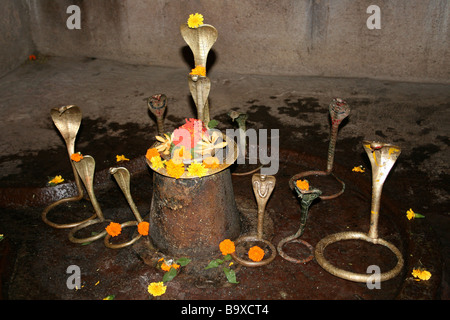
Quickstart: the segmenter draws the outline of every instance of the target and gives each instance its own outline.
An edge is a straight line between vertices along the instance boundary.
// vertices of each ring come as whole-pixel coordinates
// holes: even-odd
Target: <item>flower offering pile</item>
[[[151,169],[163,175],[177,179],[182,178],[199,178],[213,174],[223,170],[233,164],[237,157],[238,153],[237,144],[220,131],[204,124],[201,120],[192,118],[185,119],[185,123],[170,133],[166,133],[161,136],[156,136],[156,142],[147,151],[146,156],[146,160]]]

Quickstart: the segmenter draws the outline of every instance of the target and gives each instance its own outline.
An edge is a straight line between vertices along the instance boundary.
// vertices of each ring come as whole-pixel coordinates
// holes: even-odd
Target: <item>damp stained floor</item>
[[[399,145],[402,152],[383,189],[381,234],[397,244],[407,258],[405,269],[400,277],[382,284],[382,290],[369,290],[363,285],[336,278],[325,272],[314,260],[305,265],[292,264],[278,256],[272,264],[261,268],[242,267],[237,273],[239,285],[222,286],[220,280],[206,288],[186,272],[171,280],[165,299],[448,299],[450,243],[449,228],[449,173],[447,161],[449,157],[449,93],[445,84],[409,83],[364,79],[282,77],[211,73],[212,86],[210,95],[211,117],[219,121],[219,129],[237,128],[227,115],[230,110],[248,113],[248,127],[256,130],[267,129],[270,143],[279,143],[281,157],[276,189],[267,209],[273,231],[269,236],[274,244],[296,231],[300,210],[299,201],[287,186],[288,178],[303,170],[324,168],[330,129],[328,105],[333,97],[347,99],[352,112],[340,127],[335,158],[335,171],[347,180],[345,195],[334,201],[318,201],[312,206],[307,228],[303,237],[313,245],[329,233],[356,229],[366,232],[369,218],[371,177],[369,160],[363,155],[362,139],[385,141]],[[140,246],[108,251],[100,240],[82,247],[67,241],[67,230],[52,229],[39,218],[43,208],[57,197],[73,193],[73,176],[63,141],[52,122],[49,113],[51,108],[72,104],[78,105],[84,114],[75,149],[96,159],[96,194],[107,215],[119,219],[130,219],[130,211],[107,172],[108,167],[116,166],[116,155],[124,154],[130,161],[122,164],[132,171],[132,194],[143,216],[148,213],[151,196],[151,174],[141,159],[153,141],[156,131],[155,119],[147,111],[146,98],[153,94],[164,93],[170,99],[165,123],[169,131],[195,114],[186,79],[186,70],[132,65],[90,58],[74,59],[48,57],[35,63],[27,63],[0,79],[0,114],[2,121],[0,144],[0,197],[1,201],[0,232],[5,237],[0,243],[1,293],[3,299],[101,299],[113,293],[117,299],[151,299],[146,290],[147,285],[162,278],[161,272],[143,262]],[[361,244],[338,247],[332,257],[338,263],[363,270],[366,264],[378,263],[385,253]],[[249,176],[233,176],[237,204],[242,207],[253,205]],[[83,288],[77,291],[66,289],[67,267],[72,264],[79,265],[82,271]],[[65,209],[59,219],[72,219],[84,214],[90,205],[87,201]],[[412,281],[409,272],[420,265],[433,273],[432,278],[425,282]],[[46,184],[50,178],[62,174],[67,183],[50,189]],[[406,220],[406,211],[410,208],[425,215],[426,219]],[[352,172],[352,168],[361,164],[367,169],[364,174]],[[301,248],[292,247],[291,254],[303,254]],[[359,255],[357,261],[346,260],[348,256]],[[393,263],[387,258],[385,268]],[[251,226],[253,219],[243,221]]]

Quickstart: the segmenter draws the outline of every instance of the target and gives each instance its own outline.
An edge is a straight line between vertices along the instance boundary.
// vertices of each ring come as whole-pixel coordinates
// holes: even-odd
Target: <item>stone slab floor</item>
[[[335,158],[335,162],[351,171],[353,167],[361,164],[362,140],[367,139],[393,143],[402,147],[402,153],[383,190],[395,199],[405,215],[409,208],[426,216],[423,220],[424,228],[431,228],[439,240],[444,272],[438,297],[445,299],[449,297],[450,232],[449,199],[450,90],[448,84],[411,83],[364,79],[264,76],[218,73],[212,68],[209,74],[212,84],[210,95],[211,118],[219,120],[219,129],[233,126],[227,114],[231,109],[248,113],[248,126],[257,129],[279,129],[279,135],[272,136],[272,140],[279,138],[280,147],[317,156],[325,157],[328,146],[329,129],[328,106],[332,98],[339,97],[348,101],[352,112],[340,129]],[[96,157],[96,172],[114,165],[117,153],[132,159],[142,156],[153,142],[156,131],[155,121],[148,112],[146,98],[157,93],[165,93],[169,100],[165,123],[168,130],[183,124],[183,118],[196,117],[187,82],[189,68],[167,68],[132,65],[90,58],[39,57],[36,61],[29,61],[0,79],[0,185],[3,192],[0,220],[10,218],[17,206],[24,210],[29,204],[21,201],[21,197],[8,198],[8,192],[14,189],[44,188],[49,178],[61,174],[69,180],[72,176],[63,142],[50,117],[50,108],[73,104],[79,106],[83,114],[83,120],[75,149]],[[20,230],[5,230],[0,222],[0,234],[12,240]],[[39,228],[51,228],[43,223]]]

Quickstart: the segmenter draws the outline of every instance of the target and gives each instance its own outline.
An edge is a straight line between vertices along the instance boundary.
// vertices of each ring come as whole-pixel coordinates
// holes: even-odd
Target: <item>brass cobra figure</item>
[[[346,101],[340,98],[336,98],[329,104],[329,112],[331,119],[331,128],[329,145],[327,157],[327,166],[326,171],[309,171],[305,172],[295,175],[291,181],[295,181],[303,177],[314,175],[332,175],[337,181],[341,183],[342,189],[338,192],[331,195],[322,195],[319,197],[323,200],[333,199],[339,196],[344,192],[345,188],[345,183],[333,174],[334,157],[339,126],[344,119],[350,114],[350,109]],[[294,186],[291,182],[290,185],[291,189],[294,189]]]
[[[75,167],[84,184],[96,214],[97,218],[92,220],[89,220],[73,228],[70,232],[68,236],[70,241],[74,243],[85,243],[94,241],[106,236],[107,232],[105,229],[97,234],[93,236],[85,238],[79,238],[75,237],[76,232],[87,227],[91,225],[98,224],[102,223],[110,220],[105,220],[102,211],[96,198],[94,192],[93,185],[95,166],[95,162],[94,158],[86,154],[79,162],[72,161]]]
[[[306,224],[308,216],[309,208],[315,199],[319,197],[322,193],[320,189],[314,188],[309,188],[309,190],[304,190],[299,188],[295,185],[295,190],[301,200],[301,207],[300,226],[295,234],[285,238],[280,241],[277,247],[279,254],[285,259],[291,262],[296,263],[306,263],[310,261],[314,258],[314,250],[312,246],[307,242],[301,239],[299,239],[303,234]],[[288,256],[283,250],[283,246],[287,243],[291,243],[293,242],[300,243],[304,245],[309,249],[311,254],[305,259],[298,259]]]
[[[70,159],[71,155],[75,153],[75,140],[81,123],[82,117],[81,110],[76,105],[68,105],[51,109],[51,117],[55,125],[60,132],[66,144],[67,150],[74,175],[75,182],[78,192],[78,196],[61,199],[51,204],[44,209],[42,213],[42,220],[47,224],[55,228],[71,228],[79,225],[89,220],[94,219],[96,214],[85,220],[78,222],[63,224],[58,224],[51,221],[46,217],[49,211],[63,203],[83,200],[84,194],[80,179],[72,161]]]
[[[238,238],[235,242],[236,245],[245,242],[261,242],[267,245],[271,250],[271,256],[258,262],[245,260],[237,256],[236,251],[230,255],[234,258],[233,259],[242,265],[250,267],[256,267],[266,265],[275,259],[276,255],[276,249],[271,243],[263,238],[263,231],[265,208],[270,196],[274,189],[276,180],[274,176],[271,176],[259,174],[254,174],[252,177],[252,184],[258,207],[258,215],[257,236],[245,236]]]
[[[143,220],[132,198],[130,190],[130,175],[129,171],[125,168],[121,167],[115,168],[110,168],[109,172],[113,175],[121,190],[124,194],[127,201],[136,219],[135,221],[128,221],[121,224],[121,228],[133,226],[137,226]],[[108,233],[104,239],[104,243],[107,248],[117,249],[126,247],[134,243],[142,237],[142,235],[138,233],[129,241],[124,243],[118,244],[113,244],[109,241],[111,237]]]
[[[162,136],[164,132],[164,114],[167,107],[167,99],[166,95],[162,94],[155,94],[157,95],[153,95],[147,99],[148,110],[149,109],[151,113],[155,115],[157,122],[157,127],[158,133],[161,137]]]
[[[335,242],[354,239],[366,241],[371,243],[385,246],[391,250],[397,257],[397,263],[394,268],[380,275],[380,281],[388,280],[399,274],[404,264],[404,261],[401,252],[392,244],[378,237],[378,225],[382,187],[389,173],[401,152],[400,147],[389,144],[372,141],[363,141],[363,145],[364,149],[368,155],[372,166],[372,193],[370,227],[368,234],[360,232],[343,232],[330,235],[321,240],[316,246],[315,255],[317,261],[325,270],[338,277],[357,282],[367,282],[370,278],[370,274],[363,274],[355,273],[337,268],[327,261],[324,256],[324,251],[327,246]]]
[[[180,31],[183,38],[190,48],[193,53],[195,66],[201,66],[206,68],[207,57],[210,50],[214,43],[216,42],[218,35],[216,28],[211,25],[205,24],[201,25],[197,28],[189,28],[187,24],[180,25]],[[208,124],[210,120],[208,98],[211,85],[210,79],[206,76],[190,75],[188,79],[189,86],[192,96],[197,108],[197,118],[201,120],[206,124]]]

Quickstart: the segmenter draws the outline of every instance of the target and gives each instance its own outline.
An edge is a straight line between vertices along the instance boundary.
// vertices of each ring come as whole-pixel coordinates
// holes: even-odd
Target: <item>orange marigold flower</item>
[[[156,156],[160,156],[160,155],[156,148],[149,148],[146,153],[146,157],[150,162],[152,158]]]
[[[249,249],[248,254],[249,258],[254,261],[257,262],[261,261],[263,259],[264,255],[264,250],[257,246],[253,246],[253,247]]]
[[[75,153],[71,155],[71,160],[72,160],[76,162],[78,162],[83,159],[83,155],[79,152],[77,153]]]
[[[149,232],[149,223],[145,221],[141,221],[137,226],[139,234],[144,235],[142,236],[147,236]]]
[[[118,223],[112,222],[105,228],[107,232],[107,233],[113,237],[118,236],[121,232],[122,229],[120,224]]]
[[[168,175],[177,179],[181,177],[183,174],[185,170],[184,165],[183,163],[175,163],[172,159],[166,162],[166,167],[167,173]]]
[[[296,185],[299,189],[304,190],[309,190],[309,182],[306,180],[297,180],[296,183]]]
[[[232,253],[235,252],[235,246],[234,242],[229,239],[225,239],[219,244],[219,248],[222,253],[224,256]]]

